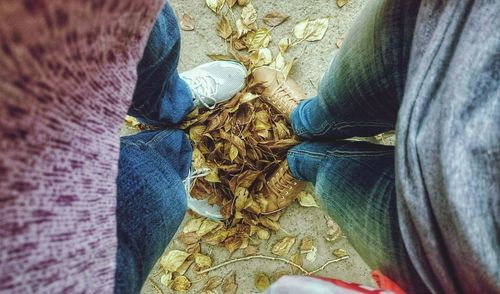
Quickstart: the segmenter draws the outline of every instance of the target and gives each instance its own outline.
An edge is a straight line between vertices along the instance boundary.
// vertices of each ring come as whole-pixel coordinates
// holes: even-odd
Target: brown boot
[[[291,174],[286,158],[274,173],[269,180],[265,189],[264,194],[268,201],[267,207],[262,214],[265,215],[272,214],[285,208],[298,197],[298,194],[304,189],[306,182],[296,180]]]
[[[262,94],[262,99],[273,107],[277,111],[282,114],[289,120],[291,113],[299,103],[302,100],[306,98],[306,96],[297,84],[292,79],[285,79],[283,73],[269,67],[259,67],[253,71],[254,83],[259,84],[263,86]]]

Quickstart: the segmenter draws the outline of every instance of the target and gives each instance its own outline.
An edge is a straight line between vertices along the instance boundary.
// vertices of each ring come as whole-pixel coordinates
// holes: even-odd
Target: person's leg
[[[329,68],[321,80],[316,97],[303,101],[293,112],[291,116],[292,127],[297,134],[304,138],[345,138],[357,136],[370,136],[394,129],[400,102],[403,96],[412,38],[419,6],[420,0],[401,1],[391,0],[375,0],[368,3],[349,32],[341,48],[335,56]]]
[[[117,179],[117,222],[118,244],[115,293],[139,293],[142,286],[155,263],[161,255],[175,233],[184,217],[187,207],[186,192],[182,181],[188,174],[191,163],[191,145],[186,136],[181,130],[168,130],[142,132],[138,134],[121,138],[121,144],[119,166],[119,171]]]
[[[301,180],[312,182],[315,186],[316,195],[320,205],[339,225],[355,249],[369,266],[374,270],[378,270],[391,279],[409,293],[414,293],[425,288],[412,266],[402,240],[397,217],[394,169],[394,148],[389,146],[375,145],[364,142],[352,142],[340,141],[335,143],[325,142],[305,142],[291,149],[288,154],[288,162],[293,176]]]
[[[139,64],[137,69],[138,79],[134,92],[132,104],[129,110],[129,114],[146,123],[156,125],[160,124],[167,125],[176,125],[194,108],[193,97],[190,89],[185,81],[180,78],[177,69],[180,51],[180,32],[176,16],[167,2],[159,14],[149,37],[142,59]]]

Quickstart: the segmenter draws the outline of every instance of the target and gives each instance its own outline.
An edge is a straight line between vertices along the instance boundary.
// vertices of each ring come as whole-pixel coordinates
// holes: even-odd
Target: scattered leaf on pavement
[[[255,286],[260,292],[264,292],[270,285],[270,280],[268,276],[266,274],[262,273],[257,273],[255,280]]]
[[[189,279],[187,277],[183,276],[177,276],[173,281],[170,286],[171,289],[175,291],[182,292],[187,292],[191,287],[191,283]]]
[[[181,29],[187,31],[191,31],[195,29],[195,22],[194,18],[190,15],[186,13],[182,13],[180,17],[180,25]]]
[[[272,27],[278,26],[279,25],[286,21],[290,16],[278,12],[272,11],[265,15],[263,19],[264,23]]]
[[[288,236],[283,238],[274,244],[272,248],[272,253],[279,256],[283,256],[287,255],[291,248],[294,244],[297,238]]]
[[[189,256],[190,254],[187,253],[183,251],[177,250],[171,250],[171,251],[167,253],[167,255],[162,257],[160,261],[160,264],[167,270],[171,272],[175,272],[184,262]]]

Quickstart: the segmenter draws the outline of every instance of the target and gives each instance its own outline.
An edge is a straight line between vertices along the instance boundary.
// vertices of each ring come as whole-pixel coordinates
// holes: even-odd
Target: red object
[[[384,275],[383,275],[380,271],[376,270],[372,272],[372,277],[373,277],[380,289],[391,291],[397,294],[406,294],[406,292],[399,287],[396,283],[389,278]]]

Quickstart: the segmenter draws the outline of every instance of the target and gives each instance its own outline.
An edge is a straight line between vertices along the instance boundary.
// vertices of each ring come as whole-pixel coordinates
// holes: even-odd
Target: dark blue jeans
[[[395,129],[400,102],[404,92],[412,39],[420,0],[407,1],[383,0],[369,2],[350,31],[342,47],[336,55],[319,85],[318,96],[302,102],[294,111],[291,118],[293,129],[305,141],[288,152],[289,167],[296,178],[314,183],[320,205],[336,220],[356,250],[372,269],[379,270],[394,281],[409,293],[420,293],[426,289],[411,263],[404,245],[399,228],[396,201],[394,162],[394,148],[362,142],[344,141],[345,138],[369,136]]]
[[[129,113],[147,123],[166,126],[163,130],[142,132],[138,134],[121,138],[119,169],[117,181],[117,226],[118,242],[115,293],[139,293],[141,288],[154,265],[174,235],[184,217],[187,208],[186,193],[182,181],[188,174],[190,168],[192,151],[190,143],[185,133],[172,127],[179,123],[193,108],[192,96],[189,88],[179,77],[177,70],[180,46],[180,33],[175,15],[167,3],[158,16],[151,33],[141,61],[138,66],[138,79]]]

